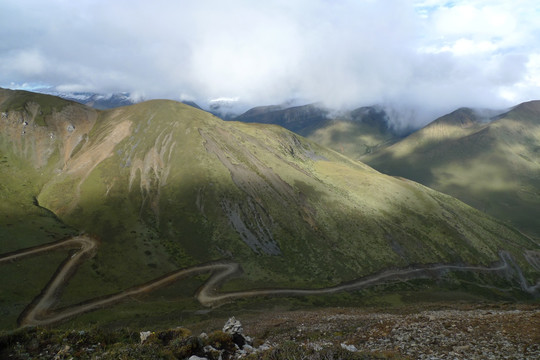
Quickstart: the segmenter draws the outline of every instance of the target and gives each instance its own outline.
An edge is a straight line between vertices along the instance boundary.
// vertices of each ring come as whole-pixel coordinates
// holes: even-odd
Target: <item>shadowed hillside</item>
[[[278,125],[304,136],[318,128],[327,124],[329,121],[328,115],[329,111],[318,104],[307,105],[284,108],[278,105],[256,107],[235,118],[234,120],[249,123],[273,124]]]

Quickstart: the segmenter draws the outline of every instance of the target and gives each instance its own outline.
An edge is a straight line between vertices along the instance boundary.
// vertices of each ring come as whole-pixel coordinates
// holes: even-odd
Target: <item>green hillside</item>
[[[224,284],[223,291],[232,291],[259,288],[315,288],[332,286],[385,270],[437,264],[463,264],[488,266],[501,261],[500,250],[511,253],[529,285],[534,284],[540,273],[534,262],[539,246],[514,230],[455,199],[408,180],[383,175],[362,163],[354,161],[278,126],[223,121],[205,112],[174,101],[157,100],[105,111],[97,111],[81,105],[42,95],[30,96],[25,92],[0,90],[0,151],[1,162],[0,183],[0,252],[4,253],[67,238],[79,233],[86,233],[99,240],[97,251],[78,267],[53,306],[58,309],[117,292],[150,281],[174,270],[218,260],[232,261],[241,265],[244,274]],[[17,316],[47,282],[47,274],[51,274],[51,253],[45,257],[36,257],[0,265],[0,271],[12,281],[3,285],[2,296],[3,327],[14,326]],[[207,280],[207,275],[197,275],[149,296],[142,306],[149,317],[155,312],[162,314],[173,306],[199,309],[192,294]],[[519,289],[523,281],[508,271],[503,276],[471,275],[467,281]],[[99,312],[109,322],[123,313]],[[36,271],[40,274],[31,277],[32,291],[22,285]],[[92,321],[92,315],[84,315],[81,321]]]
[[[390,147],[374,154],[361,159],[384,173],[408,178],[440,191],[456,197],[472,206],[513,225],[532,236],[540,239],[540,155],[540,100],[519,105],[490,122],[483,122],[472,109],[460,109],[437,120]]]
[[[261,106],[253,108],[235,118],[234,120],[242,122],[279,125],[298,134],[305,136],[311,132],[329,123],[329,110],[318,104],[310,104],[306,105],[285,108],[279,105]]]
[[[339,113],[332,113],[328,110],[316,104],[284,108],[277,106],[263,106],[254,108],[237,117],[235,120],[250,123],[258,123],[279,125],[320,144],[343,154],[353,159],[358,159],[363,156],[388,146],[400,139],[403,135],[389,124],[386,112],[382,109],[375,107],[362,107],[351,111]]]
[[[343,115],[335,117],[330,121],[304,135],[311,140],[327,147],[335,150],[353,159],[357,160],[366,154],[370,154],[391,145],[397,141],[402,137],[401,133],[395,130],[389,125],[387,115],[383,110],[372,107],[361,107]]]

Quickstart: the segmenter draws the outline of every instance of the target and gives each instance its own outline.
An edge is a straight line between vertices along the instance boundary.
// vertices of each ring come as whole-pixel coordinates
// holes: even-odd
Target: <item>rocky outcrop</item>
[[[236,320],[234,316],[226,322],[224,326],[222,331],[227,334],[231,334],[233,342],[237,345],[240,350],[247,346],[251,347],[253,343],[252,339],[248,336],[244,336],[242,325],[239,320]]]

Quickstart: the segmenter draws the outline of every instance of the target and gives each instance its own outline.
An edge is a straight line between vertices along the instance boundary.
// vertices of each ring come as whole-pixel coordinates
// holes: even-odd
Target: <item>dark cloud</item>
[[[130,92],[146,97],[186,98],[203,103],[219,97],[238,98],[245,106],[285,102],[289,100],[320,101],[337,108],[380,103],[414,110],[420,123],[425,117],[461,106],[498,107],[528,100],[540,90],[540,49],[538,17],[540,13],[535,1],[453,1],[450,5],[445,1],[342,1],[312,0],[252,2],[244,0],[212,1],[75,1],[7,0],[0,3],[0,30],[4,37],[0,45],[0,85],[45,84],[67,91]]]

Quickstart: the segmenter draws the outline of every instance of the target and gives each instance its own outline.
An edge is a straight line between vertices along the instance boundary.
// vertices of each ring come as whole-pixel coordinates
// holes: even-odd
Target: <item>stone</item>
[[[147,339],[152,333],[151,331],[144,331],[140,332],[140,338],[141,344],[145,342]]]
[[[205,357],[201,357],[194,355],[193,355],[187,360],[209,360]]]
[[[243,330],[241,322],[235,319],[234,315],[226,322],[222,330],[224,332],[232,335],[237,334],[243,334]]]
[[[356,352],[359,350],[355,347],[357,346],[352,345],[348,345],[344,343],[341,343],[341,348],[351,352]]]
[[[270,350],[273,346],[272,344],[267,341],[266,342],[259,346],[257,350],[262,351]]]
[[[233,334],[232,335],[232,341],[241,349],[247,342],[245,337],[240,333],[235,333]]]
[[[232,335],[232,340],[239,349],[242,349],[244,345],[249,344],[247,345],[252,345],[253,343],[252,339],[248,336],[244,336],[242,325],[240,321],[235,319],[234,315],[226,322],[222,330],[225,333]]]
[[[59,351],[58,352],[53,359],[55,360],[59,359],[63,359],[70,351],[71,347],[68,345],[64,345],[62,349]]]

